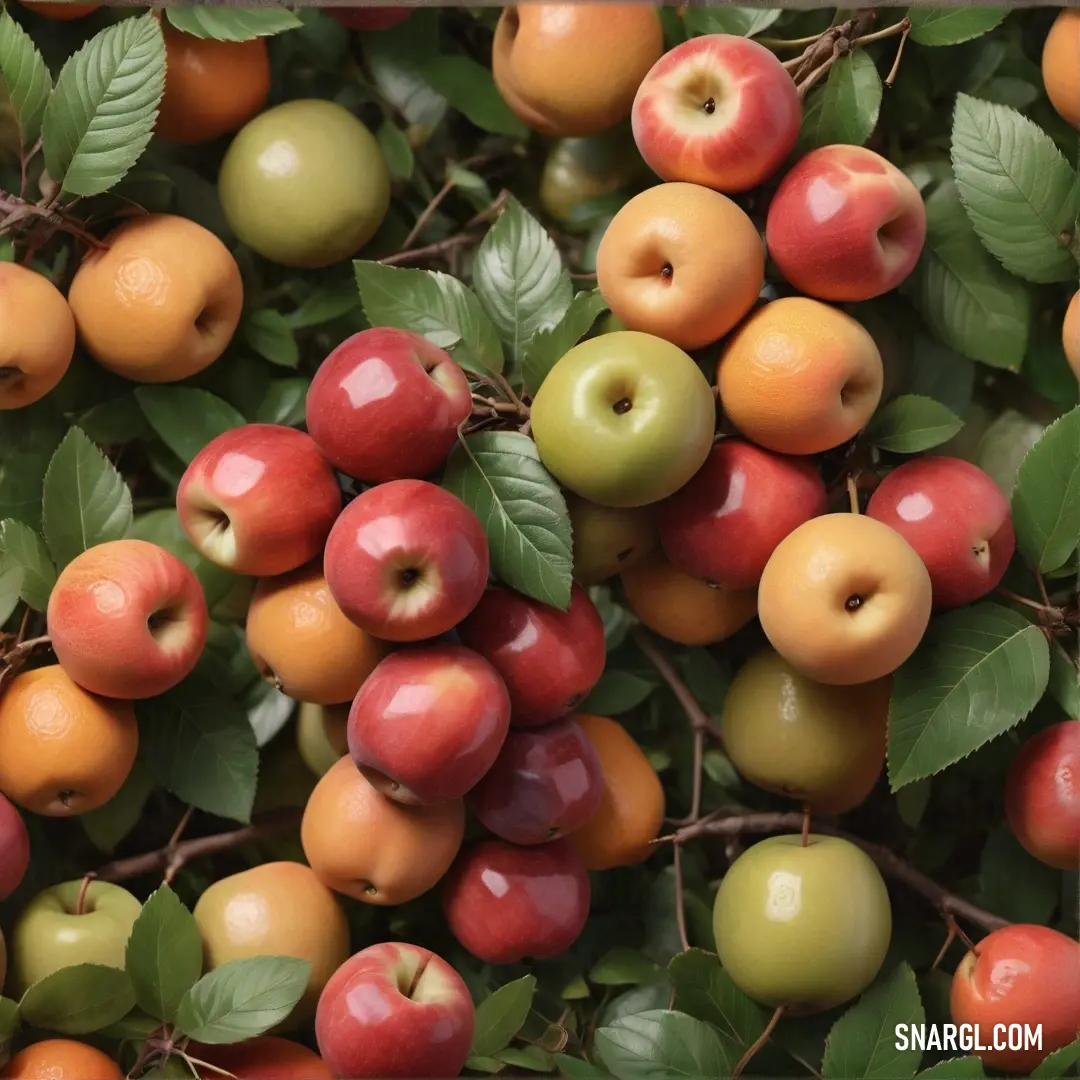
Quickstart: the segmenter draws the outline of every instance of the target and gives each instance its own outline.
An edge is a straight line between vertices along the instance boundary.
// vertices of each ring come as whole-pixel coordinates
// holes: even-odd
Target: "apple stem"
[[[884,85],[888,87],[892,87],[898,75],[905,44],[910,33],[911,27],[910,20],[905,18],[902,22],[907,24],[901,32],[901,36],[896,55],[888,76],[884,81]]]
[[[751,1061],[769,1040],[776,1026],[786,1011],[786,1006],[780,1005],[775,1009],[760,1036],[746,1050],[735,1066],[731,1076],[731,1080],[738,1080]]]
[[[236,1074],[207,1062],[178,1051],[178,1056],[188,1065],[194,1077],[199,1075],[198,1069],[204,1069],[216,1075],[236,1079]]]
[[[90,872],[83,877],[75,908],[75,915],[80,916],[85,913],[85,905],[89,887],[96,877],[96,873]]]
[[[803,814],[801,836],[801,847],[807,847],[810,833],[811,815],[811,808],[808,803],[803,806]]]
[[[405,994],[407,998],[412,999],[421,978],[431,958],[430,954],[421,961],[413,975]]]
[[[851,513],[855,514],[859,514],[860,510],[857,479],[857,474],[849,474],[846,478],[846,483]]]

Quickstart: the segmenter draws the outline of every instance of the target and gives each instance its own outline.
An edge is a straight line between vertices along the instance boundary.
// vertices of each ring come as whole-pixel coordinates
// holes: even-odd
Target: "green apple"
[[[345,107],[327,100],[298,99],[271,108],[248,122],[234,138],[224,157],[219,174],[219,196],[226,219],[239,239],[263,257],[286,266],[310,269],[324,267],[354,255],[377,231],[389,207],[391,181],[377,141],[365,125]]]
[[[884,766],[891,681],[887,679],[853,686],[823,685],[808,679],[770,648],[752,657],[739,669],[725,697],[721,725],[724,746],[733,765],[746,780],[760,788],[810,804],[816,811],[832,814],[844,813],[863,802],[876,784]]]
[[[576,345],[557,362],[545,378],[531,405],[532,432],[543,464],[564,487],[590,501],[606,507],[638,507],[657,502],[682,487],[703,464],[711,449],[716,419],[715,401],[710,385],[695,362],[679,348],[659,338],[639,332],[623,331],[605,334]]]
[[[549,151],[541,176],[539,195],[541,204],[547,213],[557,220],[566,223],[572,221],[578,207],[629,186],[646,173],[645,167],[627,124],[595,136],[559,139]]]
[[[297,748],[302,760],[315,776],[321,777],[348,751],[347,736],[347,724],[350,705],[325,706],[308,703],[301,703],[296,730]]]
[[[29,986],[59,969],[79,964],[90,963],[123,969],[128,936],[142,908],[139,900],[120,885],[93,880],[86,889],[80,914],[78,905],[84,882],[75,879],[46,889],[27,904],[14,925],[11,940],[11,964],[16,993],[21,995]]]
[[[856,997],[872,982],[883,964],[891,940],[892,918],[887,890],[877,867],[863,851],[844,839],[811,834],[805,847],[799,835],[771,837],[752,846],[736,859],[721,881],[714,905],[714,933],[720,962],[735,984],[754,1000],[769,1007],[785,1006],[792,1014],[807,1014],[826,1010]]]
[[[599,506],[569,492],[567,497],[573,540],[573,570],[575,581],[586,587],[606,580],[639,562],[657,543],[656,531],[649,511],[643,508],[616,508]]]

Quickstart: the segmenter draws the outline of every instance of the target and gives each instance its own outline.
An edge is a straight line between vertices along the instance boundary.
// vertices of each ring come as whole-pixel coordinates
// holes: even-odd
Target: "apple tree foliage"
[[[214,854],[184,862],[162,883],[178,821],[193,807],[185,836],[202,837],[293,814],[314,785],[294,751],[292,703],[260,679],[242,643],[249,583],[203,561],[181,534],[172,497],[183,468],[212,437],[249,421],[302,425],[306,389],[317,363],[345,336],[374,324],[415,330],[454,354],[481,393],[508,404],[534,393],[557,359],[596,328],[606,306],[590,282],[598,236],[635,187],[578,203],[568,222],[554,223],[539,205],[537,183],[545,149],[500,99],[487,64],[496,9],[420,10],[399,28],[357,36],[314,8],[166,8],[163,18],[198,37],[270,40],[275,100],[330,96],[359,113],[375,132],[395,183],[392,210],[356,262],[302,274],[265,263],[235,243],[215,197],[218,144],[179,153],[152,138],[166,68],[161,23],[149,12],[123,6],[70,23],[51,23],[25,11],[0,15],[5,157],[0,167],[0,255],[10,259],[33,247],[33,265],[64,287],[83,235],[132,205],[190,216],[230,243],[244,272],[247,309],[230,349],[210,370],[177,385],[133,386],[77,357],[60,388],[32,408],[0,414],[0,625],[38,627],[58,571],[87,546],[132,535],[179,554],[197,573],[213,613],[209,641],[196,672],[172,692],[141,703],[138,765],[112,802],[75,820],[30,819],[34,860],[24,885],[2,908],[3,926],[42,887],[111,864],[147,902],[128,942],[125,971],[88,964],[60,971],[0,1004],[0,1040],[49,1032],[95,1039],[134,1066],[148,1038],[172,1038],[180,1049],[155,1075],[190,1075],[182,1041],[237,1042],[268,1030],[288,1015],[306,984],[306,963],[286,957],[255,957],[205,973],[191,906],[210,881],[265,859],[302,857],[295,829],[241,831]],[[842,823],[957,895],[1003,918],[1078,932],[1078,881],[1027,856],[1003,823],[1003,775],[1020,740],[1064,716],[1080,719],[1077,643],[1080,528],[1080,402],[1059,338],[1064,307],[1080,276],[1080,140],[1050,109],[1037,61],[1053,12],[988,6],[881,10],[877,26],[911,20],[897,70],[895,34],[844,52],[807,96],[798,152],[836,142],[871,145],[904,168],[925,198],[929,233],[918,267],[897,293],[851,308],[877,338],[888,365],[886,398],[845,459],[878,470],[933,448],[977,462],[1010,494],[1019,548],[1001,594],[934,618],[922,646],[894,677],[885,783]],[[769,1018],[734,986],[711,952],[711,894],[739,840],[690,844],[676,867],[666,844],[643,866],[594,875],[592,916],[579,942],[563,957],[517,970],[483,967],[454,943],[430,897],[393,910],[346,902],[355,946],[389,938],[428,944],[461,970],[479,1006],[470,1072],[642,1080],[727,1076]],[[752,1074],[849,1077],[981,1077],[980,1062],[892,1049],[895,1024],[948,1021],[948,974],[962,953],[931,906],[902,880],[891,880],[895,938],[881,975],[858,1001],[812,1018],[784,1018],[748,1069]],[[572,536],[565,500],[520,424],[502,422],[470,435],[451,455],[441,482],[478,512],[500,581],[558,608],[570,603]],[[662,776],[672,817],[686,813],[695,784],[692,730],[672,692],[628,635],[634,622],[614,585],[593,590],[608,632],[609,666],[583,709],[623,719]],[[670,43],[714,31],[761,38],[773,46],[824,32],[842,12],[693,7],[662,12]],[[762,641],[754,626],[717,648],[669,649],[677,672],[708,714],[718,717],[731,673]],[[700,756],[703,815],[787,808],[743,783],[717,745]],[[1076,1076],[1080,1042],[1048,1058],[1037,1076]],[[18,201],[21,162],[37,191]],[[715,370],[716,348],[696,354],[707,375]],[[683,948],[675,904],[682,903],[690,949]]]

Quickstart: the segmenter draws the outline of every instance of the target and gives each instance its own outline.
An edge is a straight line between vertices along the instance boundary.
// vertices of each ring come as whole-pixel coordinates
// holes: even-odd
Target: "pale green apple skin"
[[[704,463],[712,445],[716,420],[715,400],[709,382],[689,355],[664,340],[641,332],[622,331],[599,336],[575,346],[556,363],[537,392],[531,407],[532,432],[542,463],[564,487],[592,502],[609,507],[637,507],[655,503],[682,487]]]
[[[87,889],[82,916],[74,914],[83,882],[78,880],[63,883],[45,890],[28,903],[14,925],[11,940],[11,970],[16,992],[21,995],[30,985],[62,968],[85,963],[98,964],[120,969],[125,967],[126,943],[142,906],[137,898],[120,886],[108,882],[92,881]]]
[[[586,587],[605,581],[639,562],[656,546],[657,537],[650,510],[640,508],[605,508],[568,492],[567,501],[573,536],[573,572],[576,582]]]
[[[803,1015],[825,1010],[853,999],[871,984],[884,962],[892,934],[892,915],[887,890],[878,869],[866,854],[850,842],[838,838],[810,834],[807,847],[801,847],[801,836],[778,836],[756,843],[736,859],[722,880],[714,905],[714,933],[720,962],[737,986],[753,1000],[770,1007],[785,1006],[791,1013]]]
[[[355,255],[377,231],[390,205],[390,177],[377,141],[365,125],[343,106],[327,100],[299,99],[269,109],[247,123],[230,143],[219,172],[219,197],[227,221],[239,239],[262,257],[289,267],[311,269],[324,267]]]

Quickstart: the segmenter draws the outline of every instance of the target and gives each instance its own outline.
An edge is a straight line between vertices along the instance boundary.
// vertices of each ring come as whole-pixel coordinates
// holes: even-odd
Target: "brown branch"
[[[678,841],[673,844],[674,852],[674,863],[673,867],[675,882],[675,907],[676,921],[682,950],[687,952],[690,948],[685,910],[685,891],[682,873],[681,845]]]
[[[455,186],[453,180],[448,179],[428,203],[418,217],[414,225],[407,235],[401,246],[401,250],[407,250],[414,242],[421,233],[435,211]]]
[[[761,1034],[746,1050],[733,1069],[731,1080],[739,1080],[748,1065],[769,1040],[776,1026],[785,1013],[787,1006],[781,1005],[775,1009]]]
[[[703,709],[677,672],[674,667],[655,642],[651,635],[643,629],[639,628],[634,631],[634,638],[639,648],[670,688],[689,719],[693,730],[705,730],[719,740],[721,736],[719,728]]]
[[[461,233],[421,247],[396,253],[378,260],[379,264],[391,266],[421,261],[445,254],[453,249],[479,242],[481,236],[474,234]]]

